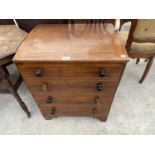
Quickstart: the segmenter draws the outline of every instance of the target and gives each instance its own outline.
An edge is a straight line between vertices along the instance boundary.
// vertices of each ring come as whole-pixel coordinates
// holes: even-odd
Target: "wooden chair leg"
[[[154,56],[149,58],[148,57],[148,62],[143,74],[139,82],[140,83],[142,83],[145,79],[151,67],[153,62]]]
[[[140,62],[140,58],[137,58],[136,60],[136,64],[138,64]]]
[[[7,80],[8,89],[10,92],[16,99],[23,110],[27,115],[28,119],[29,117],[30,119],[31,115],[26,105],[22,100],[18,94],[10,81],[7,77],[6,75],[5,77],[6,82]]]

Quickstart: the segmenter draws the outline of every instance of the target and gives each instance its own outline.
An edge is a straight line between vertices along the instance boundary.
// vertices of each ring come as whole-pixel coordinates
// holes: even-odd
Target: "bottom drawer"
[[[110,108],[111,103],[106,103],[108,104],[95,104],[97,105],[89,104],[65,104],[63,105],[59,104],[48,107],[47,106],[43,106],[39,105],[39,107],[43,115],[47,120],[51,119],[55,117],[62,116],[89,116],[100,119],[102,121],[106,121]]]
[[[68,104],[64,106],[65,105],[62,105],[53,106],[46,108],[48,107],[43,107],[41,106],[40,108],[42,112],[48,114],[48,117],[49,115],[52,119],[53,116],[60,116],[58,115],[63,116],[92,116],[93,114],[93,106],[87,104],[83,105],[73,104],[72,105]]]

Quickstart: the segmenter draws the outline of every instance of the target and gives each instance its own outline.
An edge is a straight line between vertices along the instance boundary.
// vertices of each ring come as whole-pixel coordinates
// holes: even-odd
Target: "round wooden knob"
[[[103,87],[102,83],[97,83],[96,86],[97,91],[102,91],[103,89]]]
[[[99,72],[99,76],[101,77],[105,77],[107,74],[105,70],[104,69],[100,69]]]
[[[99,96],[96,96],[95,99],[95,104],[99,105],[100,104],[100,100]]]
[[[51,110],[50,114],[51,112],[51,116],[52,115],[56,114],[56,108],[54,106]]]
[[[42,88],[43,91],[47,91],[48,89],[48,83],[43,83]]]
[[[35,76],[40,77],[43,75],[43,70],[39,68],[35,71]]]
[[[52,96],[48,96],[47,101],[45,101],[49,104],[50,104],[54,101],[53,100]]]

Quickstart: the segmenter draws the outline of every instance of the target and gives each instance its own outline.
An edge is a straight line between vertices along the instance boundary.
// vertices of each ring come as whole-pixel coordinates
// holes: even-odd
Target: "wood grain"
[[[106,29],[102,31],[97,32],[92,29],[83,34],[84,35],[76,36],[69,32],[69,29],[67,24],[63,24],[55,25],[45,24],[47,25],[39,25],[34,28],[30,33],[27,38],[20,47],[14,59],[15,62],[24,61],[51,61],[49,62],[61,61],[62,63],[64,57],[69,57],[70,61],[112,61],[110,60],[119,61],[128,61],[128,57],[125,49],[122,43],[122,41],[118,33],[113,31],[115,30],[113,29],[109,32],[108,28],[110,27],[106,26]],[[80,25],[82,24],[77,24]]]
[[[20,29],[19,29],[14,25],[0,25],[0,60],[8,56],[15,54],[17,49],[26,36],[27,34],[27,33]]]
[[[26,80],[27,84],[30,88],[32,92],[43,92],[41,93],[52,92],[53,94],[57,94],[61,95],[64,94],[64,95],[68,94],[77,95],[81,94],[82,92],[85,94],[94,94],[95,92],[99,94],[99,93],[103,93],[105,92],[109,93],[113,92],[115,87],[116,87],[117,83],[117,81],[105,81],[99,80],[101,81],[93,80],[59,80],[52,80],[48,81],[44,80],[37,81],[32,79],[28,79],[30,80]],[[102,83],[103,87],[103,90],[101,91],[97,91],[96,86],[98,83]],[[44,84],[47,84],[47,90],[44,90],[43,87]]]
[[[106,121],[108,116],[109,111],[124,70],[126,63],[129,60],[122,42],[117,32],[115,32],[108,25],[104,26],[105,29],[101,32],[97,32],[91,28],[91,32],[87,30],[83,35],[78,36],[70,33],[67,25],[61,25],[39,25],[33,29],[21,46],[14,58],[18,68],[24,80],[38,105],[41,112],[46,119],[51,119],[58,116],[90,116],[98,119],[102,121]],[[107,73],[102,77],[100,73],[101,70]],[[79,25],[75,28],[77,29]],[[66,60],[64,60],[64,55]]]
[[[85,63],[81,64],[77,63],[66,63],[62,64],[58,63],[56,64],[46,63],[42,64],[38,63],[25,63],[23,64],[19,64],[18,67],[24,78],[35,78],[35,80],[40,79],[50,78],[51,79],[66,79],[64,78],[71,79],[69,78],[74,79],[96,79],[101,80],[99,79],[112,80],[117,80],[119,76],[122,69],[123,69],[123,65],[118,63],[112,64],[111,62],[110,64],[106,63],[94,63],[96,64],[89,63]],[[37,77],[35,74],[35,73],[37,69],[41,69],[43,71],[43,75],[41,77]],[[102,69],[104,69],[107,74],[103,77],[102,78],[100,77],[99,72]]]
[[[102,105],[99,105],[98,107],[94,105],[87,104],[81,105],[76,104],[74,105],[69,104],[67,105],[62,105],[64,104],[55,106],[48,108],[50,107],[44,107],[40,106],[41,111],[45,118],[47,119],[51,119],[58,116],[88,116],[86,117],[90,116],[95,118],[102,119],[102,120],[106,119],[106,109],[108,108]],[[52,110],[54,109],[54,111],[52,114]]]

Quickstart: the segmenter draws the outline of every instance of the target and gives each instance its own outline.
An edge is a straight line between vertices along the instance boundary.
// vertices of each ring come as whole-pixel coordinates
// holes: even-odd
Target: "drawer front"
[[[100,64],[82,65],[68,64],[64,64],[54,65],[56,64],[50,65],[52,64],[47,65],[37,64],[28,65],[20,64],[22,65],[18,65],[18,67],[24,79],[28,78],[43,79],[41,78],[60,79],[64,78],[68,79],[70,78],[74,79],[78,78],[87,79],[99,79],[114,80],[118,80],[120,74],[123,68],[123,65],[121,64]]]
[[[40,93],[38,92],[45,93],[51,93],[54,95],[58,94],[61,95],[70,95],[68,94],[75,95],[79,95],[83,94],[85,95],[89,95],[94,94],[92,95],[98,94],[98,95],[103,93],[112,94],[113,94],[117,86],[117,82],[113,81],[110,82],[93,80],[52,80],[39,80],[27,79],[26,82],[30,89],[33,94],[33,92]]]
[[[18,64],[18,67],[25,81],[32,93],[42,113],[46,119],[50,119],[54,117],[61,116],[90,116],[98,118],[105,121],[108,115],[115,92],[122,72],[124,68],[124,64],[110,64],[106,63],[102,64],[68,64],[64,63],[60,64],[56,64],[40,63],[36,64]]]
[[[75,104],[82,105],[87,104],[91,105],[104,104],[110,104],[112,102],[113,96],[112,94],[93,95],[83,95],[81,92],[81,95],[75,95],[77,96],[73,95],[65,96],[57,94],[58,95],[54,95],[51,93],[43,94],[45,93],[33,93],[35,99],[38,104],[38,105],[46,107],[50,107],[55,105],[70,104],[70,105]]]
[[[40,108],[43,114],[46,114],[50,116],[50,117],[61,116],[93,116],[93,106],[86,104],[82,105],[72,104],[73,105],[68,104],[67,105],[63,106],[65,105],[60,105],[49,107],[40,106]]]
[[[39,106],[40,108],[42,113],[46,119],[50,119],[54,117],[61,116],[90,116],[104,120],[106,120],[108,113],[110,109],[110,103],[108,106],[102,105],[98,105],[82,104],[69,104],[63,105],[63,104],[61,105],[54,105],[50,107],[40,106]]]

